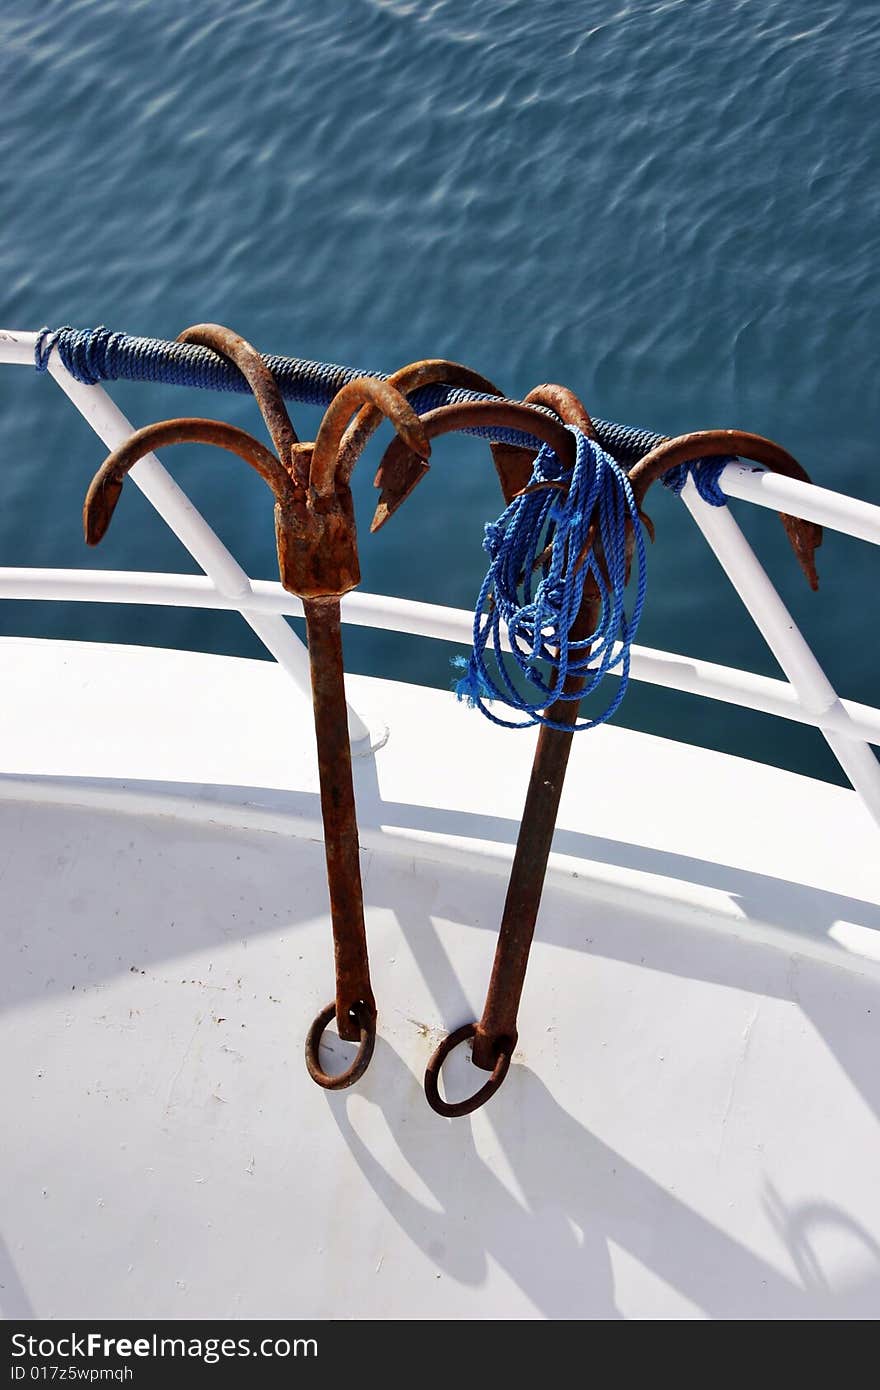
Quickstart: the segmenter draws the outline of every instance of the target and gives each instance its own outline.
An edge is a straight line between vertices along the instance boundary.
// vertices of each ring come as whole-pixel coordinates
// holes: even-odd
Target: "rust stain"
[[[759,435],[743,431],[724,429],[693,432],[667,440],[641,458],[630,470],[630,479],[640,512],[647,491],[651,484],[672,468],[681,464],[704,458],[731,455],[759,462],[771,471],[807,483],[812,482],[808,474],[793,456],[773,441]],[[791,545],[811,588],[817,590],[819,584],[814,552],[822,544],[823,532],[820,525],[779,513]]]

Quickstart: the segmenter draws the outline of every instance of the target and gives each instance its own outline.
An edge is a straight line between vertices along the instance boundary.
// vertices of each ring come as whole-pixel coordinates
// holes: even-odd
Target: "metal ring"
[[[436,1113],[451,1118],[462,1117],[478,1109],[492,1097],[504,1081],[511,1063],[512,1049],[505,1038],[501,1040],[495,1065],[489,1080],[470,1098],[454,1103],[447,1102],[440,1097],[438,1086],[440,1071],[447,1056],[458,1044],[476,1035],[477,1023],[471,1023],[462,1026],[448,1035],[435,1051],[428,1064],[424,1080],[425,1093],[429,1104]]]
[[[312,1079],[321,1087],[330,1090],[344,1089],[358,1081],[365,1072],[370,1062],[374,1049],[376,1033],[376,1019],[363,1003],[358,1003],[352,1011],[360,1027],[360,1042],[357,1054],[349,1068],[337,1074],[328,1074],[322,1068],[319,1061],[319,1048],[321,1039],[329,1022],[336,1017],[336,1004],[334,1000],[320,1012],[310,1027],[305,1044],[305,1056],[307,1069]]]

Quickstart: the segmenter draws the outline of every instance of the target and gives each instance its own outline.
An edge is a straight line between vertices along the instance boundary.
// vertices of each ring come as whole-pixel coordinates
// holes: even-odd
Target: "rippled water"
[[[193,321],[223,320],[266,349],[390,370],[415,357],[445,355],[468,362],[517,396],[544,379],[569,383],[596,414],[671,432],[730,424],[779,438],[822,483],[877,501],[878,95],[880,8],[857,0],[688,0],[678,3],[356,0],[237,3],[7,0],[0,14],[3,200],[0,267],[6,325],[95,324],[168,338]],[[178,545],[132,489],[102,550],[86,554],[78,521],[85,486],[103,451],[48,380],[8,368],[1,375],[3,498],[0,563],[192,569]],[[478,442],[438,449],[435,473],[380,536],[361,538],[365,588],[472,607],[482,571],[481,523],[499,511],[492,471]],[[776,666],[679,502],[663,492],[649,506],[657,528],[641,642],[775,674]],[[809,594],[774,517],[739,507],[748,532],[843,695],[878,702],[877,550],[830,535],[820,555],[821,592]],[[818,734],[692,698],[634,685],[617,720],[827,777],[836,769]],[[257,655],[256,641],[237,617],[168,610],[5,603],[0,631],[186,646]],[[227,457],[179,449],[169,463],[252,574],[276,575],[270,511],[260,486]],[[354,630],[346,635],[352,668],[448,685],[448,647]],[[136,422],[193,411],[255,424],[248,400],[129,385],[114,392]],[[371,510],[370,467],[360,468],[355,489],[360,516]],[[295,418],[307,438],[315,419],[303,410]]]

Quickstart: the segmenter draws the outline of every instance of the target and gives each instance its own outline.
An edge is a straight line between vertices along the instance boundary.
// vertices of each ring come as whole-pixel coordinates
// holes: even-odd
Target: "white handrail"
[[[809,484],[758,468],[731,462],[721,473],[719,481],[722,490],[727,496],[746,500],[765,508],[794,515],[874,544],[880,544],[880,507],[813,484]]]
[[[836,702],[819,714],[806,708],[790,683],[690,657],[635,645],[631,648],[631,676],[635,680],[710,698],[806,724],[847,738],[880,744],[880,710],[851,700]],[[203,576],[147,572],[0,567],[0,599],[119,603],[238,611],[238,603],[219,591]],[[342,620],[351,625],[378,628],[470,646],[474,616],[466,610],[357,591],[342,598]],[[275,581],[253,580],[247,611],[303,617],[302,602]]]

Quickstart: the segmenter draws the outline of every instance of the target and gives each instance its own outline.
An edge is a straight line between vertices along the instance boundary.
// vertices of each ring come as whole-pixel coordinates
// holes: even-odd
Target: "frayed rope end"
[[[481,700],[491,698],[492,693],[482,677],[473,657],[469,659],[460,655],[451,658],[450,664],[453,669],[464,673],[450,685],[458,700],[466,702],[469,708],[477,708]]]

